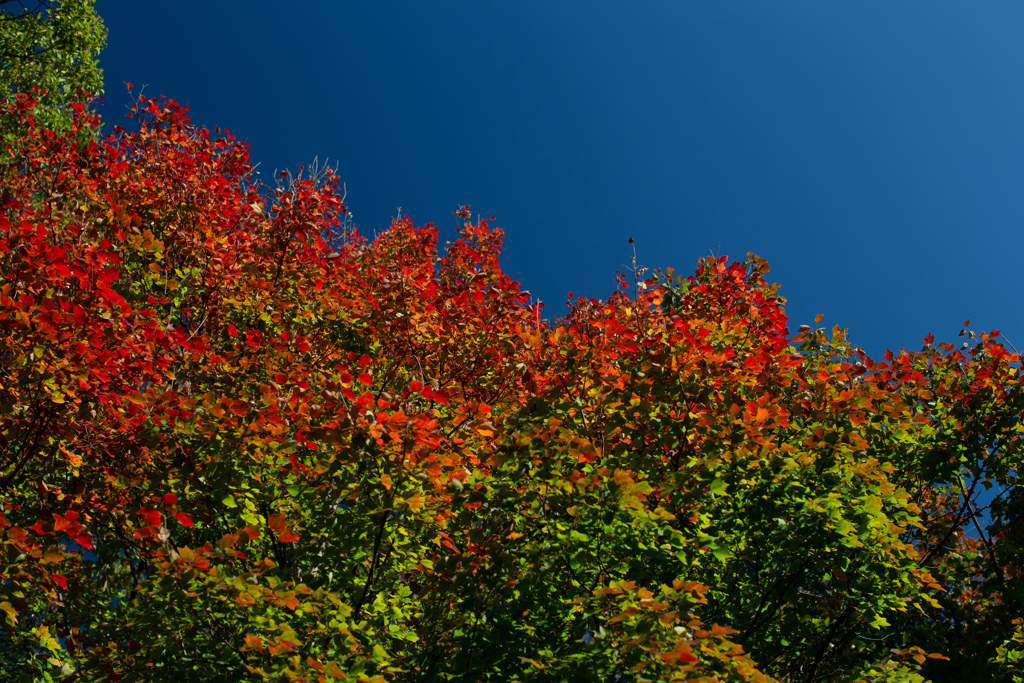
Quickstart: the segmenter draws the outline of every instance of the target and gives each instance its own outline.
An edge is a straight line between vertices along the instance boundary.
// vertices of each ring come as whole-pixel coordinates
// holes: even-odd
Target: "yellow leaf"
[[[16,611],[10,602],[4,601],[0,603],[0,611],[6,612],[8,623],[12,625],[17,624],[17,613]]]
[[[411,496],[405,500],[406,504],[408,505],[410,510],[415,511],[420,511],[423,507],[423,503],[419,490]]]
[[[539,669],[546,669],[547,667],[541,663],[531,658],[524,657],[520,657],[521,661],[529,663],[533,666]]]

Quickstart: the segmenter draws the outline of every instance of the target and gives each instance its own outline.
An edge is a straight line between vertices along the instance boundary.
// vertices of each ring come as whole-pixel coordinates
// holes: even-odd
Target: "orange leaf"
[[[254,634],[247,633],[244,638],[245,644],[242,650],[254,650],[261,651],[263,648],[263,644],[262,639]]]
[[[287,527],[286,517],[282,514],[273,514],[268,519],[268,527],[276,534],[281,534]]]
[[[292,531],[290,527],[288,527],[278,536],[277,540],[282,543],[292,543],[300,539],[300,537]]]

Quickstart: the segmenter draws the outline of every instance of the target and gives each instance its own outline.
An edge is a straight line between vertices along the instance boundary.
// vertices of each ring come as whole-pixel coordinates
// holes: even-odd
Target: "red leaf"
[[[158,525],[162,522],[163,518],[162,514],[160,512],[153,510],[148,511],[144,511],[142,515],[147,524],[152,525]]]
[[[448,399],[447,395],[433,389],[432,387],[428,385],[423,390],[420,395],[429,400],[433,400],[444,405],[448,404]]]
[[[75,541],[81,546],[86,549],[91,549],[93,546],[90,534],[84,532],[79,534],[75,537]]]
[[[172,505],[176,504],[178,500],[175,494],[169,493],[163,496],[164,503],[168,505]]]
[[[67,590],[67,582],[66,577],[60,574],[51,574],[50,576],[52,580],[64,589]]]
[[[176,513],[175,517],[179,523],[186,527],[192,527],[194,526],[191,514],[183,513]]]

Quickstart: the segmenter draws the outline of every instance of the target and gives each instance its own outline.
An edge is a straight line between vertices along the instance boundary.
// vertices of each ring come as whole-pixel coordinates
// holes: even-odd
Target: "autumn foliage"
[[[993,333],[969,336],[966,346],[933,342],[874,361],[847,340],[841,328],[791,330],[764,261],[705,258],[691,277],[625,278],[607,301],[577,299],[565,319],[547,322],[498,263],[503,234],[486,221],[465,222],[454,242],[439,250],[439,230],[400,219],[373,241],[341,228],[345,209],[333,176],[287,176],[272,190],[255,181],[246,146],[227,134],[194,128],[178,103],[139,98],[129,130],[102,137],[79,134],[99,124],[79,106],[70,130],[58,134],[32,124],[32,99],[22,95],[9,109],[30,132],[5,148],[0,167],[0,668],[10,680],[141,681],[807,681],[1019,680],[1022,643],[1021,413],[1020,358]]]

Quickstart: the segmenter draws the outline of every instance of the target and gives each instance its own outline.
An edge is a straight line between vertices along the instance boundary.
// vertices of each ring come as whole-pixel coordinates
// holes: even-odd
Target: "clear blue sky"
[[[967,316],[978,330],[1001,329],[1019,348],[1024,342],[1021,312],[1024,205],[1024,6],[1020,2],[757,0],[430,2],[311,0],[295,3],[248,0],[152,2],[97,0],[96,6],[110,30],[109,47],[100,59],[108,86],[104,117],[114,123],[129,101],[121,82],[148,84],[147,95],[165,94],[189,105],[196,123],[225,126],[248,142],[264,173],[328,157],[338,165],[358,227],[367,235],[385,228],[399,206],[418,225],[434,221],[451,240],[457,205],[466,204],[507,231],[503,268],[548,305],[547,314],[562,314],[567,291],[603,298],[613,291],[613,276],[631,255],[627,239],[634,236],[641,264],[691,273],[700,257],[716,251],[739,259],[750,250],[767,258],[787,300],[792,329],[824,312],[823,324],[849,327],[852,339],[877,357],[887,348],[918,347],[925,332],[952,342]]]

